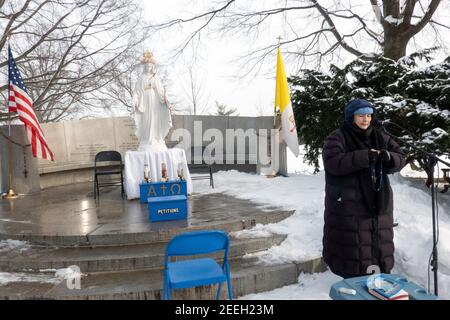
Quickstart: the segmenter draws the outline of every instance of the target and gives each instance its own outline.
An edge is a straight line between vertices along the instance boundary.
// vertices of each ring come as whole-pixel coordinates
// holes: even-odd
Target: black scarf
[[[376,215],[380,214],[380,212],[385,212],[390,201],[389,182],[384,168],[382,171],[383,182],[379,191],[374,188],[373,182],[371,176],[370,168],[361,170],[357,173],[363,199],[369,211]],[[353,124],[344,123],[341,129],[345,138],[346,152],[350,152],[358,150],[363,150],[374,149],[378,150],[387,149],[386,142],[380,131],[370,126],[367,130],[363,130]],[[381,163],[379,159],[374,165],[379,173],[381,167]]]

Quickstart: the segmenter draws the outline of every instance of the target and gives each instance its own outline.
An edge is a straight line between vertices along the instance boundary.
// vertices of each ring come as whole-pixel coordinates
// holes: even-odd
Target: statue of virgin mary
[[[164,140],[169,131],[172,126],[171,108],[168,102],[165,90],[156,72],[155,62],[151,52],[146,52],[142,62],[143,70],[136,83],[133,95],[134,119],[136,127],[135,133],[139,141],[139,146],[138,151],[151,151],[155,152],[162,151],[166,151],[167,147]]]

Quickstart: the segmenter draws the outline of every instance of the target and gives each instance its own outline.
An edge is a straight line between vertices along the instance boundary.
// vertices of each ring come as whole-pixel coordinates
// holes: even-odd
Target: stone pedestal
[[[3,161],[1,153],[0,155],[0,194],[2,194],[7,192],[6,188],[8,187],[4,185],[3,179],[4,174],[3,171]],[[2,146],[4,142],[4,137],[3,139],[0,135],[0,150],[2,149],[1,145]],[[3,152],[2,150],[1,152]]]
[[[287,145],[285,141],[280,141],[280,132],[273,132],[268,136],[265,135],[260,137],[260,139],[267,139],[267,143],[270,151],[270,155],[266,155],[264,148],[262,151],[258,150],[258,154],[261,159],[258,159],[257,169],[257,173],[261,175],[265,175],[269,176],[274,175],[288,176],[287,161]],[[269,163],[265,163],[268,159]]]
[[[13,178],[12,187],[15,192],[19,194],[31,194],[40,191],[40,183],[37,158],[32,158],[31,147],[23,148],[15,144],[12,144],[12,176]],[[10,188],[9,183],[9,141],[2,136],[0,136],[0,163],[1,169],[0,180],[1,178],[0,187],[1,191],[6,192]],[[11,134],[12,140],[20,144],[24,145],[28,144],[28,141],[25,130],[23,125],[13,125],[11,128]],[[0,130],[7,135],[8,133],[8,126],[1,126]]]

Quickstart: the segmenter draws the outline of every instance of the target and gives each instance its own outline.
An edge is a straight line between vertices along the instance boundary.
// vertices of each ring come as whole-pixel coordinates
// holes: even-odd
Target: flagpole
[[[277,38],[278,42],[278,49],[280,49],[281,45],[282,37],[280,34]],[[274,110],[274,116],[276,119],[276,107],[277,107],[275,103]],[[275,123],[274,124],[275,126]]]
[[[275,133],[274,131],[274,136],[273,140],[271,137],[271,144],[273,144],[271,148],[271,161],[271,165],[274,166],[274,165],[278,166],[279,160],[279,146],[280,138],[279,138],[281,127],[281,116],[277,114],[277,107],[276,102],[275,100],[274,111],[274,115],[273,126]],[[273,168],[273,170],[270,176],[268,176],[272,178],[277,176],[279,172],[279,170],[275,170],[275,168]],[[281,42],[282,38],[281,35],[277,37],[278,43],[278,50],[281,46]],[[277,65],[276,70],[278,67],[278,62]],[[278,157],[278,159],[275,158]],[[271,136],[272,138],[272,133]]]
[[[9,188],[8,192],[4,198],[5,199],[9,200],[16,199],[18,196],[13,189],[13,175],[12,173],[13,155],[11,131],[11,114],[9,108],[9,97],[10,93],[9,86],[9,63],[8,65],[8,82],[7,80],[8,86],[8,98],[6,102],[6,106],[8,111],[8,131],[9,135],[8,148],[8,157],[9,179]],[[10,33],[9,35],[8,33],[7,40],[7,51],[9,47],[9,45]],[[8,52],[8,62],[9,60],[9,50]]]

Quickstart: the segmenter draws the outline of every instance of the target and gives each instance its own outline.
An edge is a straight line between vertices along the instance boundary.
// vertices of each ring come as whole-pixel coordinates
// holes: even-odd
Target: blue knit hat
[[[352,99],[347,105],[345,109],[345,121],[350,124],[354,123],[353,116],[356,114],[375,114],[375,109],[374,107],[369,101],[361,99]]]

